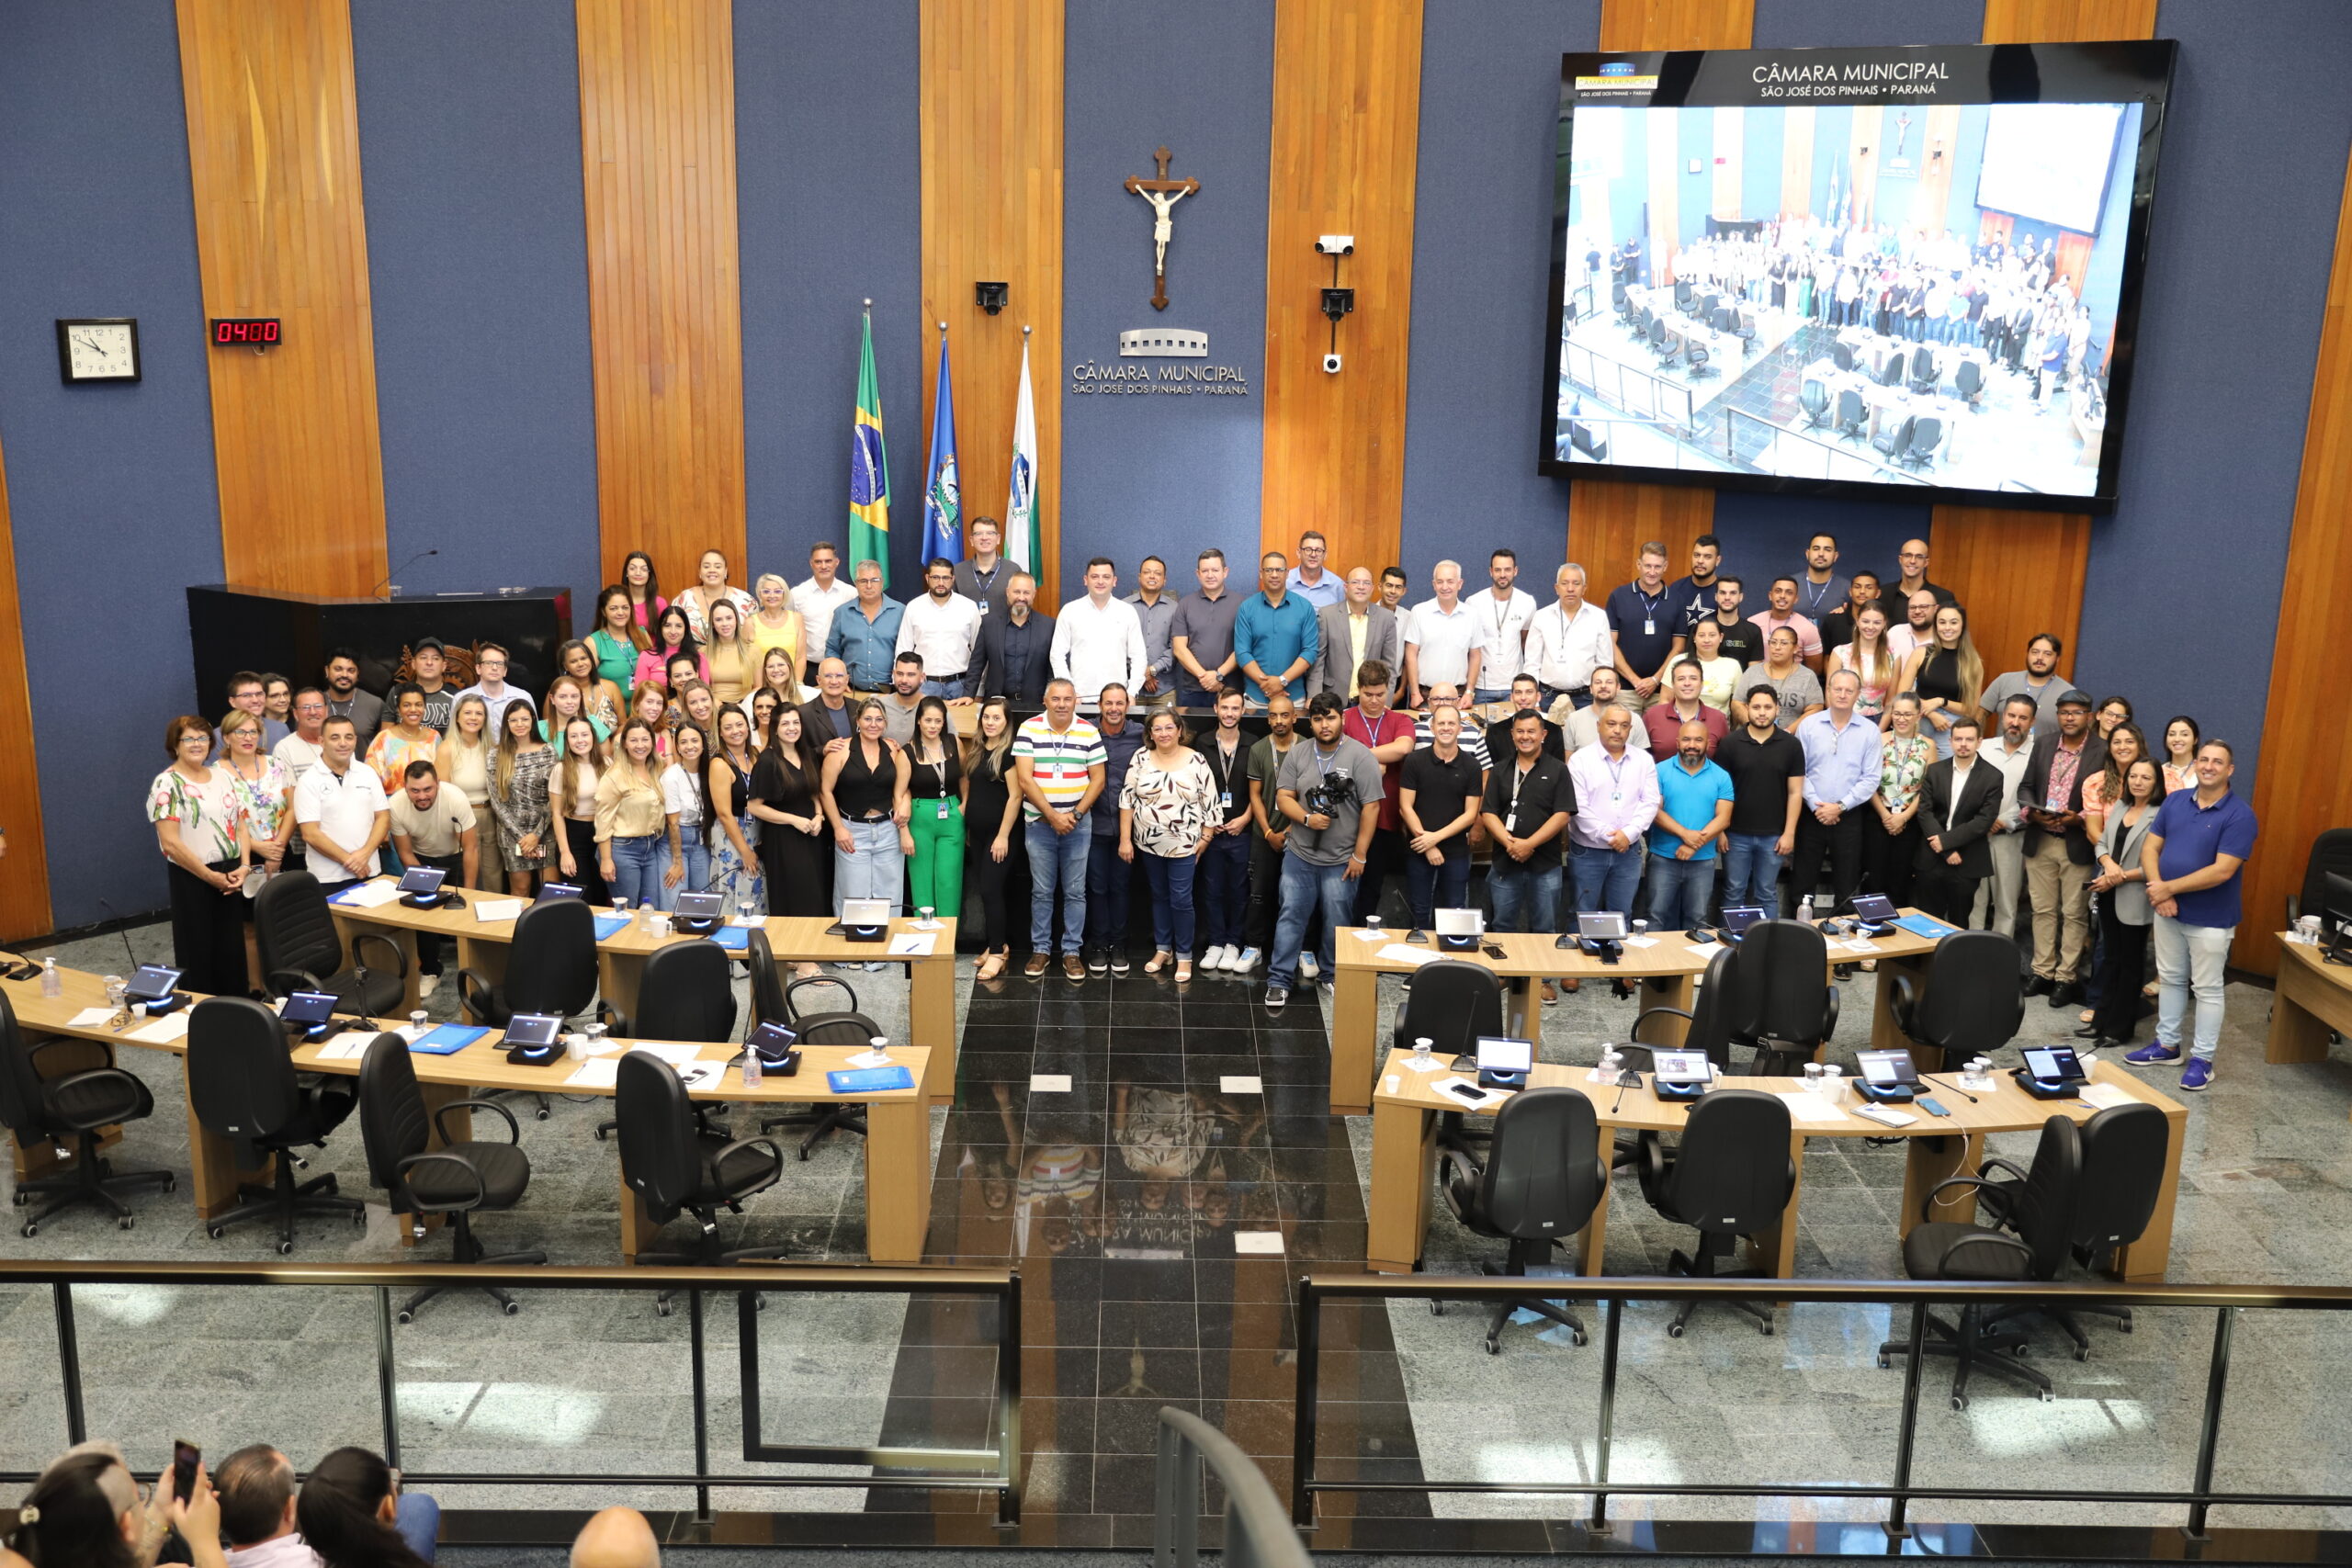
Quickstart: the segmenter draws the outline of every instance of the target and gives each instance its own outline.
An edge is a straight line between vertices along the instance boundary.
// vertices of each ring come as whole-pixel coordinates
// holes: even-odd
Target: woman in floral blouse
[[[1150,886],[1156,951],[1145,972],[1159,974],[1173,961],[1178,983],[1190,981],[1196,927],[1193,894],[1195,866],[1216,817],[1216,786],[1205,760],[1187,746],[1181,721],[1170,712],[1155,713],[1147,724],[1148,748],[1133,758],[1120,798],[1119,852],[1123,861],[1134,862],[1140,851]]]
[[[152,782],[147,811],[166,863],[172,906],[175,963],[189,989],[211,995],[242,996],[247,991],[241,905],[231,901],[242,894],[251,846],[242,806],[227,767],[206,765],[212,748],[211,728],[200,716],[175,716],[166,728],[166,750],[173,762]]]
[[[254,901],[264,880],[282,868],[283,858],[294,824],[291,775],[274,755],[260,749],[265,731],[263,721],[241,710],[224,716],[220,729],[226,750],[214,771],[225,773],[243,820],[254,863],[243,883],[243,900],[241,912],[247,972],[257,981],[263,978],[253,917]]]
[[[1920,834],[1916,823],[1925,771],[1936,759],[1934,743],[1920,732],[1920,703],[1917,694],[1905,692],[1887,704],[1889,732],[1883,740],[1880,787],[1872,801],[1872,818],[1866,821],[1864,839],[1866,887],[1885,895],[1900,907],[1909,901]]]

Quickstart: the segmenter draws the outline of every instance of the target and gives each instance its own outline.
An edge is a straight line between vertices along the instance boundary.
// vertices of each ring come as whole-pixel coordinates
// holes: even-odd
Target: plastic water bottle
[[[760,1054],[757,1049],[746,1049],[741,1066],[741,1080],[746,1088],[756,1088],[761,1082],[763,1070]]]
[[[62,977],[53,956],[43,960],[40,980],[41,995],[48,999],[62,997]]]

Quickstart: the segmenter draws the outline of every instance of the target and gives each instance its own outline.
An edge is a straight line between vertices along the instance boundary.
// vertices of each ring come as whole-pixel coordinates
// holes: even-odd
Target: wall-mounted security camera
[[[1320,235],[1316,243],[1317,253],[1334,256],[1351,254],[1353,248],[1353,235]]]
[[[1330,352],[1322,356],[1321,367],[1326,374],[1336,375],[1342,369],[1342,357],[1338,352]]]
[[[1351,288],[1326,288],[1321,290],[1320,310],[1335,324],[1345,315],[1351,313],[1354,302],[1354,292]]]

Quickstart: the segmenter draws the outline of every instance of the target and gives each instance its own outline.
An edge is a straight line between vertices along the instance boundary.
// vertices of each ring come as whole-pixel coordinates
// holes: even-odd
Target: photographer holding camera
[[[1280,909],[1265,998],[1267,1011],[1278,1013],[1286,1006],[1310,915],[1318,903],[1324,915],[1319,972],[1328,985],[1335,971],[1334,938],[1339,927],[1351,922],[1355,881],[1363,875],[1377,823],[1376,805],[1385,797],[1381,766],[1366,746],[1343,733],[1344,711],[1337,693],[1318,692],[1306,707],[1314,743],[1290,749],[1276,775],[1276,808],[1289,823],[1281,871]]]

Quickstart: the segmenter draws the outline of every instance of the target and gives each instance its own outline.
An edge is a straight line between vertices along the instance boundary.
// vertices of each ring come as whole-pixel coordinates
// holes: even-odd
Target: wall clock
[[[98,319],[58,319],[55,322],[62,378],[68,384],[96,382],[137,382],[141,378],[137,321],[133,318],[106,318]]]

